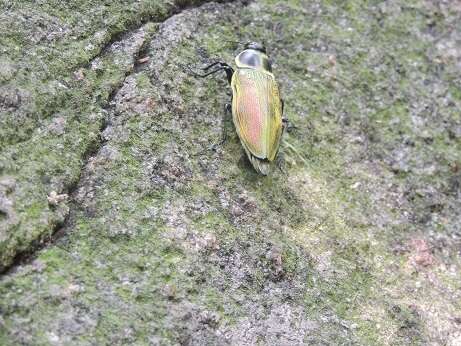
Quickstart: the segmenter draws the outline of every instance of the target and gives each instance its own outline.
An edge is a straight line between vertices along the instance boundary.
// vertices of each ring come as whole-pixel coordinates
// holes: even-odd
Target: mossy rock
[[[112,4],[79,2],[63,6],[46,0],[41,8],[31,2],[26,7],[34,20],[31,28],[12,31],[2,39],[9,45],[0,76],[9,94],[0,99],[8,114],[22,114],[25,126],[15,138],[8,115],[1,133],[0,182],[0,260],[5,272],[0,280],[0,344],[94,344],[215,345],[434,344],[456,345],[461,342],[459,284],[461,265],[459,258],[461,135],[460,50],[457,46],[461,33],[455,24],[461,13],[455,6],[425,2],[260,1],[249,2],[193,4],[163,2],[152,7],[149,2]],[[229,118],[223,118],[223,106],[231,97],[225,76],[198,80],[189,71],[221,58],[230,64],[246,40],[265,42],[285,101],[286,115],[295,127],[284,135],[280,153],[284,165],[266,177],[257,174],[248,162]],[[31,46],[20,33],[33,31],[35,53],[27,60],[18,52]],[[25,13],[12,4],[2,17],[21,18]],[[209,150],[221,139],[223,125],[227,129],[228,141]],[[94,49],[84,53],[78,48],[93,41]],[[75,50],[75,60],[62,61]],[[25,60],[30,66],[27,73],[21,68]],[[17,98],[27,103],[13,106]]]

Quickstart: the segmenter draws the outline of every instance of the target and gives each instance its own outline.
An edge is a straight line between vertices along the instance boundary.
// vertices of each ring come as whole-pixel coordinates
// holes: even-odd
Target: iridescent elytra
[[[271,64],[267,55],[265,47],[259,43],[252,42],[246,44],[243,50],[235,58],[236,70],[224,62],[215,62],[202,69],[206,71],[214,67],[212,71],[195,75],[203,78],[222,70],[226,72],[228,80],[232,88],[232,110],[233,122],[242,145],[251,163],[256,171],[264,175],[270,174],[272,164],[277,156],[283,131],[286,125],[286,121],[283,117],[283,102],[281,98],[278,84],[272,72]]]

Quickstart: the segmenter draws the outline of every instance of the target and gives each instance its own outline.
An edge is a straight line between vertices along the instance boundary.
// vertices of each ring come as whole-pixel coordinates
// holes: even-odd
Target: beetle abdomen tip
[[[256,171],[261,174],[266,176],[267,175],[271,172],[271,161],[270,161],[266,159],[261,159],[256,157],[250,152],[245,148],[246,153],[249,160]]]

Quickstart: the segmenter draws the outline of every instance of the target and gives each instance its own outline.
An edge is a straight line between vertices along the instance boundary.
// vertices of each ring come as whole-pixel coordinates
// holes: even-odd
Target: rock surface
[[[382,2],[274,1],[264,0],[221,3],[190,1],[85,2],[1,2],[0,29],[0,272],[0,344],[88,344],[219,345],[432,344],[459,345],[461,341],[461,76],[461,8],[457,2],[405,1]],[[232,63],[243,41],[265,41],[285,100],[286,114],[295,126],[282,142],[283,169],[266,178],[255,174],[245,157],[229,118],[222,120],[223,106],[231,97],[224,75],[206,79],[193,78],[187,67],[197,68],[219,59]],[[223,126],[227,129],[228,141],[217,147]]]

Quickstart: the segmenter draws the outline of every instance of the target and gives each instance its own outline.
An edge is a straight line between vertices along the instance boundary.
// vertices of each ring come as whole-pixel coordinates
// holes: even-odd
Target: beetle
[[[232,102],[231,107],[233,122],[242,145],[252,165],[256,171],[267,176],[271,170],[271,165],[276,159],[279,149],[282,135],[287,125],[287,120],[283,116],[284,103],[281,97],[278,84],[272,72],[271,64],[264,45],[256,42],[245,43],[244,49],[235,58],[236,69],[223,62],[215,62],[201,69],[206,73],[201,74],[193,73],[199,77],[206,77],[221,71],[225,71],[229,83],[232,89]]]

